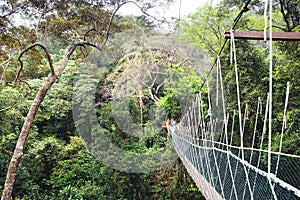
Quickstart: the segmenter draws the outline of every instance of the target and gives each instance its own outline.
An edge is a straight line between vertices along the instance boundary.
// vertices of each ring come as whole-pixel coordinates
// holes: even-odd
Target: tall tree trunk
[[[25,146],[26,141],[28,137],[30,128],[33,122],[37,112],[40,105],[47,93],[49,89],[56,80],[62,73],[66,67],[68,62],[69,58],[76,48],[78,46],[85,45],[82,43],[78,43],[69,46],[65,51],[64,59],[60,67],[55,74],[51,74],[43,84],[40,88],[30,108],[22,128],[9,165],[5,182],[2,194],[1,200],[10,200],[12,193],[14,182],[15,182],[17,169],[20,163],[21,159],[23,155],[23,150]]]
[[[16,176],[17,169],[23,155],[23,151],[27,138],[29,134],[29,131],[34,119],[38,109],[46,94],[48,90],[58,77],[55,75],[51,75],[44,83],[41,87],[32,104],[25,120],[14,151],[9,165],[6,178],[1,200],[9,200],[11,196],[13,188],[13,186]]]
[[[68,63],[70,57],[78,46],[88,46],[93,47],[101,51],[106,44],[108,40],[113,20],[118,10],[124,5],[128,3],[132,3],[139,7],[141,11],[149,16],[151,16],[144,11],[137,3],[130,0],[117,5],[117,6],[112,13],[105,32],[105,37],[103,43],[99,46],[86,41],[75,43],[69,46],[65,50],[65,54],[61,66],[54,72],[49,53],[47,49],[44,45],[38,44],[33,44],[20,54],[19,60],[23,66],[22,62],[20,59],[24,52],[36,46],[42,47],[46,53],[50,66],[51,70],[51,74],[43,84],[40,88],[30,108],[24,123],[20,134],[13,154],[9,165],[4,186],[1,198],[1,200],[9,200],[12,194],[13,186],[15,181],[17,169],[20,163],[21,159],[23,155],[23,150],[25,146],[26,141],[28,137],[30,128],[33,122],[36,115],[38,109],[41,103],[46,95],[48,90],[65,69]],[[21,70],[17,73],[19,74]]]

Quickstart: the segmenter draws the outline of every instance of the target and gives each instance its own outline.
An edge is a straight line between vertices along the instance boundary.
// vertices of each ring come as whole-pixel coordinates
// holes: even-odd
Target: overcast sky
[[[175,3],[171,5],[168,9],[158,9],[156,8],[147,13],[149,13],[154,16],[158,18],[162,16],[166,17],[170,19],[172,17],[178,18],[179,16],[179,9],[180,11],[180,16],[182,17],[186,16],[190,13],[191,13],[195,12],[197,8],[206,3],[212,4],[214,5],[218,4],[221,0],[181,0],[181,9],[180,6],[180,0],[175,0]],[[129,3],[121,7],[119,11],[118,10],[118,14],[125,15],[131,15],[129,14],[138,15],[142,15],[142,13],[139,8],[135,5],[131,3],[132,4]],[[14,19],[18,25],[19,24],[26,23],[22,20],[21,20],[19,15],[15,15]]]
[[[206,3],[212,4],[216,4],[221,0],[181,0],[181,6],[180,13],[181,17],[188,15],[190,13],[194,13],[197,8]],[[152,11],[151,14],[153,14],[157,16],[160,15],[162,15],[169,18],[174,17],[178,18],[179,14],[180,2],[180,0],[176,0],[176,2],[167,10],[160,10]],[[127,4],[122,8],[120,9],[119,14],[129,15],[128,14],[138,15],[142,14],[140,10],[133,4]]]

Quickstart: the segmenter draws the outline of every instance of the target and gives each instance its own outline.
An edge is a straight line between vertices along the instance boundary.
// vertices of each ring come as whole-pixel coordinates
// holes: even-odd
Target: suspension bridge
[[[261,98],[257,98],[256,116],[252,133],[244,133],[247,122],[248,110],[248,105],[241,105],[239,94],[238,97],[239,105],[237,109],[231,112],[226,111],[226,106],[223,88],[222,75],[220,64],[220,60],[218,58],[217,70],[219,91],[208,91],[208,100],[203,98],[201,94],[198,94],[193,104],[187,110],[180,122],[175,126],[168,126],[168,130],[172,138],[173,145],[180,158],[184,164],[187,170],[203,194],[208,199],[300,199],[300,156],[281,152],[285,129],[287,125],[286,118],[290,87],[287,82],[285,108],[283,112],[283,119],[280,144],[275,144],[281,146],[277,152],[272,151],[272,133],[268,127],[270,111],[270,92],[266,98],[266,105],[263,105]],[[252,135],[252,142],[250,146],[243,146],[244,135]],[[257,121],[263,121],[263,127],[261,131],[257,126]],[[235,138],[240,138],[240,144],[238,145],[232,143]],[[218,96],[217,92],[221,96],[216,100],[211,98]],[[204,101],[208,101],[208,105],[204,105]],[[241,107],[245,108],[242,115]],[[240,127],[234,127],[237,123]]]
[[[175,126],[168,126],[172,139],[173,145],[177,153],[184,164],[188,172],[204,195],[208,199],[277,199],[299,199],[300,195],[300,156],[271,151],[264,148],[266,133],[266,115],[268,115],[268,105],[265,106],[264,118],[264,127],[262,131],[254,130],[251,134],[253,139],[251,146],[233,145],[234,138],[241,135],[235,135],[234,120],[238,120],[238,114],[234,112],[225,114],[223,120],[213,117],[213,112],[209,114],[208,119],[203,114],[208,112],[203,109],[201,93],[199,94],[194,103],[188,110],[180,122]],[[258,104],[255,122],[255,129],[259,115],[263,110],[262,103],[258,99]],[[243,129],[247,120],[243,120],[241,125]],[[261,138],[256,144],[257,138]],[[228,122],[230,118],[233,122]]]
[[[292,33],[284,33],[274,34],[272,31],[272,0],[269,4],[269,32],[267,32],[268,23],[267,16],[268,1],[266,1],[265,18],[266,16],[264,32],[252,34],[245,32],[241,34],[237,34],[236,38],[233,30],[225,32],[225,38],[230,39],[231,53],[231,65],[235,68],[236,90],[236,97],[238,104],[235,110],[228,111],[228,104],[224,95],[224,87],[220,54],[216,59],[214,69],[209,72],[209,76],[214,80],[212,87],[209,80],[206,81],[208,92],[205,97],[201,93],[197,95],[192,105],[189,107],[179,123],[173,126],[168,125],[168,131],[171,136],[173,145],[176,151],[186,168],[188,172],[201,191],[206,199],[218,200],[219,199],[231,199],[235,200],[250,199],[285,199],[287,200],[300,199],[300,155],[295,155],[282,152],[282,146],[287,125],[286,114],[287,114],[290,90],[290,84],[288,81],[286,85],[284,108],[282,112],[283,117],[282,128],[280,135],[280,141],[275,144],[272,138],[272,106],[272,90],[273,86],[272,79],[272,70],[273,66],[272,59],[272,39],[277,40],[283,39],[288,40],[299,40],[299,36]],[[249,122],[248,118],[249,112],[247,104],[242,105],[241,100],[244,97],[240,95],[238,65],[236,59],[235,39],[260,39],[269,40],[269,58],[270,62],[269,77],[269,91],[264,98],[258,98],[255,116],[253,130],[245,132],[245,127]],[[252,142],[244,144],[245,136],[252,138]],[[273,145],[279,146],[278,150],[274,151]],[[258,121],[263,122],[263,125],[258,127]],[[233,141],[240,141],[238,144]]]

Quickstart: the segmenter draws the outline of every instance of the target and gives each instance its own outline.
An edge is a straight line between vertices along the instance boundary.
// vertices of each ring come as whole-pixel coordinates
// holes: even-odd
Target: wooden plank
[[[257,40],[264,40],[264,32],[262,31],[234,31],[234,35],[235,39],[240,39]],[[272,35],[272,40],[289,41],[300,41],[300,32],[273,32]],[[225,35],[224,33],[226,39],[230,39],[231,38],[230,33],[230,31],[225,31]],[[269,32],[267,32],[267,40],[269,40]]]

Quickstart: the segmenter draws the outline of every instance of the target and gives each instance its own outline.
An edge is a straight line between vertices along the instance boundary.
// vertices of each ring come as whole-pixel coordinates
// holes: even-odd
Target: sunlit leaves
[[[224,31],[229,29],[233,25],[233,21],[234,11],[230,11],[226,10],[221,7],[218,8],[206,5],[201,7],[194,13],[189,15],[186,20],[182,22],[180,26],[183,31],[183,37],[189,40],[188,41],[193,47],[207,50],[216,55],[221,48],[224,40],[223,37]]]

